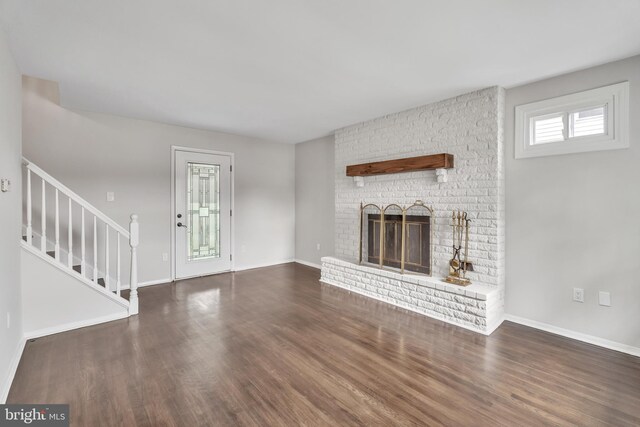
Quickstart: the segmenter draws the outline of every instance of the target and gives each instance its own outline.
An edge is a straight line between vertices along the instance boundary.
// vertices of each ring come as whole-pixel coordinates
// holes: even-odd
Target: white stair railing
[[[139,243],[139,227],[137,214],[130,217],[129,230],[127,230],[33,163],[23,158],[26,176],[26,188],[24,192],[26,211],[26,245],[39,251],[45,256],[51,256],[59,267],[79,276],[84,281],[114,297],[115,296],[127,303],[130,315],[138,314],[137,247]],[[128,301],[121,296],[123,262],[120,243],[121,238],[128,241],[131,250],[129,284],[130,292]],[[67,236],[66,249],[62,247],[60,228],[62,221],[63,229],[65,219],[60,213],[60,197],[67,198],[66,208],[68,211],[66,217]],[[40,206],[34,206],[32,182],[34,178],[40,186]],[[80,223],[79,230],[74,230],[73,217],[73,209],[80,210]],[[33,210],[40,208],[40,226],[36,230],[33,225]],[[47,240],[47,221],[53,221],[54,235],[52,243]],[[92,229],[90,246],[87,246],[86,220],[90,221]],[[74,253],[74,237],[79,239],[81,249],[79,260]],[[53,214],[47,211],[47,195],[53,195]],[[92,248],[91,258],[87,252],[87,247]],[[34,238],[39,233],[39,243],[34,242]],[[99,228],[104,230],[102,235],[98,232]],[[104,251],[99,254],[99,246]],[[61,255],[66,251],[66,259]],[[51,245],[53,251],[47,251]],[[110,245],[111,240],[116,245]],[[89,275],[89,268],[93,269]]]

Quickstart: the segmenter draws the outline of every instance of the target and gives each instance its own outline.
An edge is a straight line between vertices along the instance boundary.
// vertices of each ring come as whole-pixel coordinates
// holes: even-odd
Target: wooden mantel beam
[[[454,155],[443,153],[437,154],[399,159],[367,163],[355,165],[350,165],[346,167],[346,175],[351,177],[356,176],[365,176],[396,173],[408,172],[424,170],[445,169],[450,169],[454,167]]]

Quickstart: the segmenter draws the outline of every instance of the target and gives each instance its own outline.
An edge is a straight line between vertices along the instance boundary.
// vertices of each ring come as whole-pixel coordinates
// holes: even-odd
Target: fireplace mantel
[[[437,154],[414,157],[374,162],[346,166],[346,175],[352,177],[360,177],[384,174],[410,172],[426,170],[449,169],[454,168],[454,157],[452,154],[443,153]]]

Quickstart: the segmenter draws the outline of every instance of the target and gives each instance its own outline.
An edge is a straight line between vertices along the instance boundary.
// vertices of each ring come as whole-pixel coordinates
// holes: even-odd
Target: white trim
[[[293,259],[285,259],[287,260],[283,260],[274,262],[258,264],[244,266],[234,269],[236,270],[230,270],[233,272],[237,272],[255,269],[268,267],[285,264],[291,263],[296,261]]]
[[[235,205],[234,201],[235,185],[234,181],[235,173],[235,154],[232,152],[228,152],[190,147],[171,145],[171,163],[170,168],[171,172],[170,189],[171,208],[170,229],[170,264],[171,276],[169,281],[176,281],[175,236],[175,231],[173,226],[176,218],[175,205],[175,155],[176,151],[183,151],[197,153],[227,156],[230,157],[230,163],[231,167],[230,176],[230,207],[232,214],[230,218],[231,225],[230,236],[230,250],[231,256],[230,267],[230,271],[234,271],[235,256],[234,247],[235,240],[234,236],[235,230]]]
[[[505,319],[504,315],[503,315],[496,320],[493,325],[487,325],[487,330],[486,335],[490,335],[501,326]]]
[[[8,374],[0,390],[0,404],[5,404],[20,361],[22,355],[25,347],[26,341],[23,337],[20,337],[19,341],[9,365]]]
[[[65,272],[67,274],[93,290],[113,300],[113,301],[126,308],[129,308],[129,301],[107,290],[101,286],[84,277],[79,273],[72,269],[69,269],[66,265],[60,263],[50,256],[43,253],[39,250],[31,246],[27,243],[21,240],[21,247],[25,250],[35,255],[61,271]]]
[[[515,158],[519,159],[546,156],[629,148],[629,81],[593,89],[521,105],[515,107],[515,129],[514,148]],[[556,114],[561,114],[565,117],[572,112],[597,105],[607,105],[606,122],[607,134],[567,138],[565,140],[535,145],[531,143],[531,124],[532,118]]]
[[[24,333],[25,340],[29,340],[68,331],[113,321],[123,319],[129,317],[128,310],[121,313],[117,313],[99,317],[55,326]]]
[[[486,331],[474,328],[465,324],[452,321],[444,317],[437,316],[435,313],[427,313],[420,311],[416,308],[398,305],[382,298],[381,296],[373,294],[367,294],[358,289],[351,289],[340,283],[324,279],[320,279],[320,282],[328,285],[337,287],[366,297],[371,298],[384,303],[419,314],[449,324],[478,333],[488,336],[501,324],[501,322],[496,326]]]
[[[162,284],[166,284],[174,282],[169,278],[162,278],[164,279],[159,279],[146,281],[138,283],[138,288],[143,287],[152,286]],[[126,284],[121,287],[122,290],[128,289],[130,288],[129,284]]]
[[[175,282],[197,278],[205,277],[214,276],[227,273],[231,273],[233,271],[229,269],[229,270],[216,271],[216,272],[204,274],[199,274],[183,277],[176,279],[175,278]]]
[[[138,287],[154,286],[154,285],[171,283],[172,279],[168,277],[166,278],[151,280],[138,283]]]
[[[573,331],[533,320],[524,318],[517,316],[506,314],[504,320],[530,327],[565,337],[591,344],[605,348],[640,357],[640,348],[608,340],[598,337]]]
[[[176,277],[175,270],[175,236],[174,223],[176,218],[175,199],[175,152],[177,151],[177,147],[171,146],[170,159],[170,219],[169,223],[170,245],[170,276],[173,281]]]
[[[299,259],[296,259],[292,260],[296,263],[297,263],[310,267],[318,269],[321,269],[321,266],[322,265],[313,263]]]

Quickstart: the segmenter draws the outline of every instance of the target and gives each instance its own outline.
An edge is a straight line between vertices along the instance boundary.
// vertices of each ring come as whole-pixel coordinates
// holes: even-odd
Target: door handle
[[[183,227],[187,230],[188,230],[187,226],[183,224],[181,223],[183,222],[178,222],[177,225],[179,227]]]

